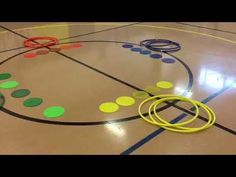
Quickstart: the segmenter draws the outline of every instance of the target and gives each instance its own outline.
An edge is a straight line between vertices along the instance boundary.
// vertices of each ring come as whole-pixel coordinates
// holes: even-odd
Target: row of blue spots
[[[122,46],[123,48],[127,48],[134,52],[138,52],[143,55],[148,55],[152,58],[155,59],[161,59],[161,62],[168,63],[174,63],[175,61],[174,59],[170,58],[164,58],[162,59],[160,58],[162,58],[162,55],[160,54],[151,54],[153,53],[149,50],[143,50],[143,49],[139,47],[135,47],[131,44],[123,44]]]

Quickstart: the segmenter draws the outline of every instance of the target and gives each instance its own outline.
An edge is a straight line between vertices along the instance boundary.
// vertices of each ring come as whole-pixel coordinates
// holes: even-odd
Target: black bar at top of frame
[[[1,1],[0,21],[18,21],[22,22],[25,21],[36,22],[53,21],[57,22],[66,21],[78,21],[83,22],[94,21],[98,22],[102,21],[117,22],[135,22],[140,21],[144,22],[157,21],[173,22],[214,21],[236,21],[235,6],[236,5],[218,1],[210,3],[206,3],[206,1],[186,1],[168,0],[161,1],[151,0],[145,1],[133,0],[129,1],[121,0],[98,0],[100,1],[92,0],[89,1],[85,0],[78,1],[72,0],[63,1],[49,0],[51,1],[41,0],[40,2],[35,4],[29,1]]]

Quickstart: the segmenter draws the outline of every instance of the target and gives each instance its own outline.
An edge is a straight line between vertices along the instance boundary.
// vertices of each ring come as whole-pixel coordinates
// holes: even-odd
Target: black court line
[[[108,74],[93,67],[75,59],[76,58],[73,58],[60,52],[55,52],[67,58],[84,66],[93,70],[110,78],[119,82],[136,90],[143,91],[145,91],[144,90],[128,83],[115,77]],[[189,111],[183,108],[176,105],[177,101],[170,102],[166,101],[165,103],[168,105],[164,106],[160,109],[158,110],[160,111],[164,110],[172,106],[183,111],[188,112],[189,112]],[[4,108],[3,107],[3,111],[7,113],[11,113],[13,116],[13,112],[10,111]],[[97,123],[90,122],[92,123],[84,123],[85,125],[88,124],[92,125],[99,124],[101,124],[96,122]],[[171,56],[176,58],[176,57],[171,54],[167,52],[164,52]],[[181,61],[183,65],[184,64],[181,60],[177,58],[179,61],[180,63]],[[150,93],[146,92],[151,96],[155,96]],[[103,42],[105,41],[99,40],[96,42]],[[225,127],[224,126],[217,124],[221,127]],[[117,41],[109,41],[112,42],[116,42],[117,44]],[[27,117],[25,116],[20,116],[25,118]],[[202,117],[203,119],[207,120],[206,118]],[[24,38],[28,39],[25,35]],[[14,32],[14,34],[19,34],[15,32]],[[193,79],[193,77],[190,77],[190,79]],[[189,81],[192,83],[193,81],[194,80]],[[111,123],[115,121],[109,121]],[[23,35],[20,34],[21,38]],[[227,130],[227,128],[223,129],[226,130]],[[39,42],[33,41],[37,43]],[[194,113],[191,112],[193,115]],[[15,113],[14,113],[15,115],[17,114]],[[3,28],[6,29],[8,28]],[[48,48],[50,47],[45,47]],[[233,131],[228,131],[231,132]],[[121,41],[120,43],[122,43]],[[136,43],[135,45],[137,45]],[[19,116],[18,114],[17,116]],[[105,122],[107,122],[106,120]]]
[[[143,91],[145,91],[144,90],[126,82],[108,74],[93,67],[75,59],[76,58],[73,58],[60,52],[55,52],[67,58],[84,66],[93,70],[110,78],[119,82],[136,90]],[[187,110],[186,109],[176,105],[174,105],[178,102],[174,101],[176,102],[164,102],[168,105],[164,106],[166,107],[166,109],[172,106],[178,109],[188,113],[191,112],[191,115],[195,113],[192,112]],[[25,38],[25,39],[29,39],[27,37],[20,34],[11,30],[9,30],[15,34]],[[226,127],[222,129],[231,133],[232,131]],[[167,52],[164,52],[171,56],[177,58],[171,54]],[[223,125],[217,124],[219,128],[220,127],[224,127]],[[204,120],[208,120],[206,118],[202,117],[200,117]],[[155,96],[150,93],[149,94],[151,96]],[[4,29],[8,30],[8,28],[3,27],[5,28]],[[37,43],[39,42],[33,41]],[[180,62],[182,61],[178,59]],[[190,78],[193,79],[193,77]],[[190,81],[193,82],[193,80]],[[163,109],[164,111],[165,109],[165,108]],[[6,110],[5,110],[6,112],[8,111]],[[0,26],[2,27],[1,24]],[[45,47],[48,48],[50,47]],[[104,42],[103,40],[102,42]]]
[[[26,47],[18,47],[16,48],[8,49],[1,51],[0,52],[1,53],[12,51],[25,48]]]
[[[70,60],[80,64],[88,68],[101,74],[110,78],[119,82],[132,88],[136,90],[143,91],[144,91],[144,90],[128,83],[115,77],[93,67],[87,64],[77,60],[76,59],[69,56],[63,53],[59,52],[54,52]],[[11,32],[25,39],[29,39],[29,38],[21,34],[16,32],[1,25],[0,24],[0,28],[1,26],[2,28]],[[31,40],[34,42],[40,44],[37,41]],[[48,47],[44,47],[49,49],[51,48]]]
[[[64,54],[60,52],[55,52],[73,61],[80,63],[80,64],[90,68],[91,69],[96,71],[102,74],[108,76],[106,77],[110,77],[110,75],[90,66],[71,57]],[[119,79],[115,78],[112,76],[111,76],[113,79],[124,84],[137,90],[138,90],[142,91],[143,90],[139,88],[130,84]],[[1,27],[9,31],[26,39],[28,39],[27,37],[14,31],[7,28],[1,25],[0,26]],[[187,116],[187,114],[183,114],[177,117],[177,118],[173,120],[173,124],[176,120],[176,122]],[[207,102],[214,98],[215,97],[219,95],[218,93],[216,94],[214,94],[209,97],[202,102]],[[159,130],[157,134],[155,132],[155,136],[147,136],[150,137],[151,139],[153,138],[157,135],[161,133],[163,131]],[[172,103],[174,102],[170,103],[168,103],[170,104],[166,106],[173,106],[177,108],[180,106],[176,107],[177,106]],[[218,127],[225,127],[223,126],[218,124]],[[228,129],[224,128],[225,129],[222,129],[227,131]],[[207,118],[202,117],[203,120]],[[37,41],[33,41],[33,42],[38,43]],[[184,108],[180,108],[183,110],[183,109],[185,110]],[[146,141],[149,141],[149,137],[148,140]],[[50,47],[45,47],[48,48]],[[164,129],[163,130],[164,132]]]
[[[81,126],[94,125],[98,125],[110,123],[115,123],[128,121],[138,119],[141,117],[139,115],[123,118],[118,119],[114,120],[105,121],[89,122],[65,122],[53,121],[43,120],[39,118],[31,117],[23,115],[17,113],[2,107],[1,110],[2,111],[17,118],[23,119],[25,120],[37,122],[42,123],[52,124],[59,125],[70,125],[75,126],[79,125]],[[14,55],[8,58],[7,58],[1,62],[0,61],[0,65],[12,59],[17,56],[22,54],[37,49],[30,49],[32,50],[25,51]],[[189,83],[187,89],[187,91],[191,88],[192,84],[192,75],[191,71],[185,63],[182,64],[185,65],[185,66],[188,72],[190,72],[189,75]],[[167,105],[164,106],[158,109],[159,112],[164,110],[168,108],[173,104],[175,104],[171,102],[171,103],[166,102]],[[98,41],[101,42],[115,42],[113,41]],[[89,42],[95,42],[93,41],[86,41]],[[120,43],[122,42],[118,41],[116,42]],[[151,97],[153,95],[149,93]],[[148,113],[145,113],[145,115],[148,115]],[[122,43],[126,43],[128,42],[124,42]],[[137,45],[139,44],[134,44]],[[40,47],[43,48],[45,47]],[[82,42],[81,40],[80,42]],[[84,40],[83,42],[85,42]],[[177,60],[179,60],[178,58]]]
[[[159,128],[150,134],[133,145],[126,150],[121,153],[121,155],[128,155],[133,152],[139,148],[143,145],[150,141],[152,139],[159,135],[166,130],[162,128]],[[216,97],[220,95],[224,92],[232,87],[234,83],[231,84],[223,88],[211,95],[205,99],[201,101],[201,102],[205,104],[210,101],[212,100]],[[183,113],[171,121],[169,122],[174,123],[175,123],[181,120],[187,116],[189,114]]]
[[[206,27],[198,25],[194,25],[181,22],[176,22],[177,24],[181,24],[182,25],[196,27],[205,29],[217,31],[231,34],[236,34],[236,32],[229,31],[218,29]]]
[[[170,105],[180,110],[184,111],[184,112],[194,116],[195,114],[196,113],[189,111],[192,109],[188,110],[175,104],[177,102],[172,102],[166,101],[166,104],[168,104],[157,111],[161,111],[165,109],[166,106],[167,108],[169,104]],[[112,41],[96,40],[94,41],[77,41],[61,43],[60,44],[76,43],[81,42],[111,42],[123,44],[125,42],[119,41]],[[123,120],[121,119],[114,121],[105,121],[98,123],[100,122],[93,122],[89,123],[84,122],[84,125],[97,125],[107,123],[119,122],[123,122]],[[220,124],[216,123],[214,125],[230,133],[234,134],[235,132],[235,131],[228,128]],[[13,114],[16,116],[14,117],[19,116],[24,117],[22,118],[27,119],[26,115],[25,117],[21,116],[23,115],[19,115],[12,113],[11,111],[4,108],[3,107],[2,111],[9,114],[13,115]],[[137,118],[140,116],[136,116],[134,117],[129,117],[125,119],[127,120],[132,120]],[[200,116],[198,116],[198,118],[204,121],[207,121],[207,118]],[[132,43],[129,44],[137,45],[138,44]],[[14,54],[14,56],[10,58],[10,59],[16,56]],[[151,97],[153,95],[149,93]],[[33,50],[35,49],[30,49]],[[172,56],[171,53],[170,55]],[[147,115],[149,114],[144,114]],[[22,53],[24,53],[23,51]],[[18,55],[17,53],[16,55]],[[136,89],[135,87],[134,89]],[[142,90],[141,88],[140,90]]]
[[[214,123],[215,126],[230,133],[234,135],[236,135],[236,134],[235,130],[233,130],[218,123]],[[173,106],[178,109],[183,111],[184,112],[189,114],[193,116],[195,116],[195,112],[189,111],[193,109],[192,108],[189,110],[186,109],[180,106],[177,105]],[[198,118],[206,122],[208,122],[208,119],[200,115],[199,114]]]
[[[16,34],[16,35],[21,37],[25,39],[29,39],[27,37],[23,35],[12,30],[3,26],[4,25],[0,25],[0,27],[12,33]]]
[[[143,22],[136,22],[131,24],[119,26],[117,27],[109,28],[93,32],[85,33],[86,34],[81,34],[73,36],[72,36],[65,38],[60,39],[58,40],[63,40],[79,37],[89,35],[99,33],[113,30],[127,27],[142,23]]]
[[[71,122],[58,122],[54,121],[52,122],[50,121],[37,119],[33,120],[34,118],[22,115],[16,113],[6,109],[2,107],[1,110],[2,111],[9,114],[19,118],[25,119],[33,121],[38,122],[61,125],[89,125],[93,124],[94,126],[94,122]],[[75,59],[60,52],[54,52],[60,55],[65,57],[70,60],[80,64],[88,68],[106,76],[123,84],[132,88],[136,90],[143,91],[145,91],[144,90],[126,82],[108,74],[100,70]],[[188,72],[189,76],[189,82],[188,86],[187,91],[191,88],[193,80],[192,72],[191,71],[186,64],[176,57],[174,55],[174,59],[175,58],[185,66]],[[167,105],[160,108],[158,109],[163,110],[164,110],[172,106],[177,102],[174,101],[172,102],[165,102]],[[1,25],[0,26],[1,27],[13,33],[26,39],[28,39],[29,38],[25,36],[16,32]],[[138,116],[132,116],[134,117],[130,117],[127,119],[133,118],[133,119]],[[154,96],[154,95],[148,92],[147,92],[150,96]],[[1,63],[1,64],[9,60],[9,58],[8,59],[2,62]],[[39,42],[32,40],[34,42],[39,44]],[[100,122],[95,122],[96,124],[100,124]],[[45,46],[45,48],[51,49],[50,48]],[[11,58],[13,58],[14,57],[9,57]],[[113,122],[115,121],[110,121]]]
[[[194,116],[195,114],[195,113],[188,110],[184,108],[177,105],[175,104],[178,102],[172,102],[166,101],[165,103],[174,107],[185,112],[190,114]],[[123,81],[119,80],[118,79],[113,77],[113,76],[109,76],[106,74],[107,73],[103,73],[101,74],[107,75],[108,77],[112,77],[112,79],[117,80],[119,82],[121,82],[126,85],[128,84],[128,86],[140,91],[145,91],[139,88],[129,84]],[[234,135],[234,131],[217,123],[214,124],[214,125],[230,133],[233,133]],[[207,120],[207,118],[200,116],[198,116],[200,119],[208,121]],[[81,64],[79,61],[72,58],[69,58],[76,62],[79,62]],[[208,99],[212,99],[210,98],[215,96],[214,95],[214,94],[210,97],[208,97]],[[172,56],[173,58],[174,56],[166,52],[168,54]],[[150,93],[149,94],[151,96],[155,96]],[[105,42],[103,41],[96,41],[99,42]],[[97,72],[101,72],[99,71],[96,69]],[[85,67],[89,67],[91,66],[87,66]]]
[[[80,61],[76,60],[76,59],[64,54],[64,53],[59,52],[55,52],[62,56],[63,56],[70,60],[80,64],[95,71],[108,77],[119,82],[136,90],[140,91],[144,91],[144,90],[126,82],[108,74],[89,65]],[[1,25],[0,25],[3,29],[7,30],[17,35],[26,39],[30,39],[29,38],[21,34],[16,32]],[[188,86],[189,87],[190,87],[192,82],[193,82],[193,77],[191,72],[189,68],[187,66],[187,70],[191,76],[190,77],[190,82]],[[166,52],[169,56],[170,55],[175,58],[180,62],[185,65],[181,60],[174,56]],[[169,103],[171,102],[166,102],[166,104],[172,105],[176,102]],[[154,95],[148,92],[147,92],[150,96],[154,96]],[[34,42],[39,44],[41,44],[36,41],[32,40]],[[134,25],[134,24],[129,24],[129,26]],[[49,49],[51,49],[48,47],[44,47]],[[142,22],[137,22],[136,24]],[[127,26],[126,24],[125,26]],[[119,28],[121,28],[120,26]]]

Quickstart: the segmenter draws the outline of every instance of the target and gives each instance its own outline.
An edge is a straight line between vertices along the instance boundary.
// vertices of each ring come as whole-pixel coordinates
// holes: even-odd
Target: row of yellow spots
[[[173,87],[173,85],[171,82],[165,81],[160,81],[156,83],[156,86],[150,86],[146,88],[145,87],[145,91],[136,91],[132,93],[132,97],[128,96],[121,96],[116,99],[115,102],[107,102],[103,103],[99,106],[99,110],[102,112],[108,113],[112,113],[117,111],[119,110],[119,106],[131,106],[135,104],[135,99],[144,99],[148,97],[149,95],[148,93],[154,94],[160,90],[158,89],[169,89]]]

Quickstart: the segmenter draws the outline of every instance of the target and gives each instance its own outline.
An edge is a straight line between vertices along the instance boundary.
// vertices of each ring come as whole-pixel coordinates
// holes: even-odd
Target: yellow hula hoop
[[[160,98],[162,98],[152,103],[149,108],[149,116],[153,122],[154,122],[158,125],[164,126],[168,126],[175,127],[189,124],[194,121],[198,117],[199,113],[199,109],[197,105],[194,101],[194,100],[189,99],[189,100],[183,97],[182,98],[172,95],[169,96],[171,97],[163,98],[164,97],[167,95],[162,96],[164,95],[159,95]],[[159,117],[156,112],[156,107],[160,104],[165,101],[169,101],[170,100],[178,100],[186,102],[189,102],[193,104],[196,110],[195,116],[191,119],[184,122],[174,124],[170,124],[170,123],[162,119],[160,119],[157,117]],[[157,122],[153,117],[151,113],[152,107],[154,111],[154,115],[159,119],[162,123]]]
[[[173,95],[169,94],[164,94],[166,95],[159,95],[152,97],[149,98],[143,101],[139,106],[138,111],[140,115],[143,119],[151,124],[160,126],[161,127],[168,130],[176,132],[185,133],[190,133],[197,132],[203,130],[204,130],[210,127],[214,124],[216,120],[216,116],[212,109],[208,107],[208,106],[198,101],[187,98],[180,96]],[[196,109],[196,113],[194,117],[191,119],[187,121],[180,123],[176,124],[172,124],[166,121],[159,116],[156,111],[156,107],[163,102],[169,100],[174,100],[174,99],[192,103]],[[196,128],[190,127],[184,127],[180,125],[185,125],[190,123],[194,121],[198,116],[199,114],[199,110],[198,106],[202,108],[207,112],[208,116],[208,122],[204,125],[200,127]],[[151,106],[149,108],[149,115],[151,119],[151,120],[147,118],[144,116],[143,115],[141,111],[142,106],[147,102],[157,98],[161,98],[163,99],[160,99],[151,104]],[[152,108],[155,110],[153,110],[155,117],[161,122],[157,122],[153,116],[152,115]],[[162,98],[164,97],[168,97],[166,98]]]
[[[141,111],[141,108],[145,103],[154,99],[157,99],[165,97],[170,96],[170,94],[161,94],[163,95],[158,95],[151,97],[148,98],[142,101],[138,108],[138,112],[141,117],[146,121],[152,124],[154,124],[153,121],[152,121],[144,116],[143,115]],[[173,96],[178,97],[178,96],[173,95]]]
[[[183,130],[181,131],[184,132],[194,132],[206,129],[213,125],[213,124],[215,121],[215,117],[214,113],[210,108],[203,104],[197,101],[194,102],[198,105],[198,106],[203,108],[207,113],[209,118],[208,117],[208,121],[204,126],[197,128],[187,127],[177,126],[172,126],[175,125],[177,124],[172,124],[168,122],[167,122],[161,118],[161,117],[157,115],[157,117],[160,121],[164,121],[165,122],[168,124],[167,127],[168,128],[169,128],[168,126],[170,125],[175,128]],[[154,115],[156,111],[154,108]],[[177,129],[172,129],[172,131],[176,130]],[[179,130],[178,132],[180,132]]]

